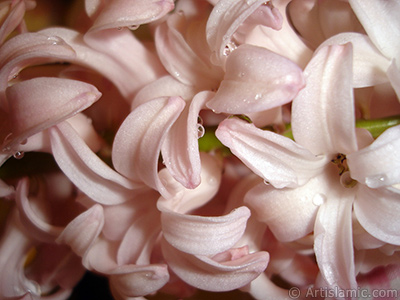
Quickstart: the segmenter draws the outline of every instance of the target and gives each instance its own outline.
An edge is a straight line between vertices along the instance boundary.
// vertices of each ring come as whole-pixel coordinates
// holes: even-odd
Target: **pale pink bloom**
[[[399,127],[389,129],[370,145],[372,140],[364,131],[355,130],[352,77],[352,46],[348,44],[344,46],[331,46],[320,48],[305,70],[307,85],[293,101],[292,112],[292,128],[296,143],[284,137],[258,129],[251,124],[230,118],[221,124],[216,135],[236,155],[257,174],[265,179],[270,185],[261,184],[248,193],[246,201],[257,213],[259,219],[267,223],[276,237],[282,241],[294,241],[314,231],[314,249],[321,274],[329,288],[353,289],[357,287],[353,248],[353,236],[351,228],[353,207],[355,216],[368,233],[383,242],[398,245],[399,239],[396,223],[398,191],[390,186],[399,182],[398,160],[394,151],[398,140]],[[339,153],[344,154],[343,158],[333,161]]]
[[[135,198],[121,204],[103,207],[87,199],[82,199],[90,208],[70,223],[59,237],[57,242],[69,244],[75,252],[81,257],[86,268],[109,275],[112,291],[116,296],[133,297],[145,295],[158,290],[170,280],[167,265],[184,281],[193,286],[209,290],[221,291],[234,289],[244,285],[259,275],[265,268],[268,261],[267,256],[261,252],[249,254],[245,248],[236,250],[232,248],[243,234],[250,211],[243,206],[225,216],[215,217],[204,217],[185,214],[210,201],[219,188],[220,176],[219,166],[211,156],[204,154],[202,158],[202,183],[195,189],[187,189],[183,187],[172,178],[167,169],[160,170],[160,177],[172,197],[158,199],[158,194],[151,190],[142,194],[136,193]],[[162,252],[158,259],[156,254],[160,245]],[[236,254],[231,256],[231,252]]]

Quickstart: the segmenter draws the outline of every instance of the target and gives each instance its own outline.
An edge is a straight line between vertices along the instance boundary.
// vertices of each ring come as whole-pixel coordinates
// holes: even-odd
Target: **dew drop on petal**
[[[266,180],[265,180],[262,182],[266,185],[270,185],[270,182]]]
[[[18,151],[14,153],[13,156],[15,159],[22,159],[24,156],[24,152],[20,151]]]
[[[259,93],[255,95],[255,100],[258,100],[262,98],[262,94],[260,93]]]
[[[198,138],[199,138],[203,137],[205,133],[205,129],[203,125],[201,124],[197,124],[197,128]]]
[[[199,114],[198,118],[197,123],[203,125],[204,123],[202,118]]]
[[[383,185],[387,179],[386,175],[382,174],[377,174],[379,175],[370,176],[372,177],[367,177],[365,182],[367,186],[372,187],[370,188],[375,188],[379,187]]]
[[[23,140],[19,143],[22,145],[23,145],[27,144],[28,140],[26,139]]]
[[[59,37],[55,36],[51,36],[46,39],[52,43],[52,45],[60,45],[64,43],[64,41]]]
[[[326,200],[326,196],[324,194],[318,193],[316,194],[315,194],[312,200],[313,204],[317,206],[318,206],[322,205],[325,201]]]

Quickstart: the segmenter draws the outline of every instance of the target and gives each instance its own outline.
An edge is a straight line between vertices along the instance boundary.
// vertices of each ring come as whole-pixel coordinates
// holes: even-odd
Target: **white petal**
[[[290,187],[296,187],[305,183],[312,177],[321,172],[321,170],[326,163],[326,157],[317,157],[306,149],[297,144],[292,140],[277,134],[259,129],[253,125],[241,120],[232,118],[221,122],[216,132],[216,136],[224,145],[228,146],[235,155],[239,158],[255,173],[277,188]]]
[[[400,225],[398,221],[398,217],[400,212],[399,194],[384,188],[373,189],[363,186],[359,188],[354,206],[355,215],[362,226],[373,236],[378,239],[391,244],[400,245]]]
[[[327,200],[320,208],[317,215],[314,232],[315,241],[314,242],[314,249],[317,261],[320,271],[330,289],[349,290],[354,290],[358,287],[355,277],[355,271],[351,222],[352,206],[354,198],[354,191],[335,188]]]
[[[292,129],[294,138],[299,144],[308,149],[316,155],[325,154],[350,153],[356,150],[357,146],[355,132],[355,121],[352,79],[352,47],[350,43],[343,46],[338,45],[323,47],[318,51],[305,69],[306,86],[293,101],[292,112]]]
[[[385,186],[388,186],[400,183],[400,159],[396,149],[399,149],[400,145],[400,126],[396,126],[388,129],[383,133],[370,145],[362,149],[347,156],[347,162],[350,169],[351,175],[352,178],[372,188],[377,188]]]

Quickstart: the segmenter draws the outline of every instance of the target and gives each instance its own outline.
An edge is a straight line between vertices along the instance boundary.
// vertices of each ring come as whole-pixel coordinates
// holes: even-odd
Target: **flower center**
[[[336,165],[339,170],[340,182],[342,186],[346,188],[350,188],[354,187],[357,183],[357,181],[351,178],[349,168],[347,164],[347,160],[345,154],[339,153],[335,158],[330,161],[335,165]]]

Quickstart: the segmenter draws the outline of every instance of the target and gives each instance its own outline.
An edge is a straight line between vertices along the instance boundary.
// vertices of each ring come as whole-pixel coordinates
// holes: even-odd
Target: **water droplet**
[[[224,50],[223,51],[223,55],[226,56],[227,56],[233,52],[237,47],[235,43],[234,42],[230,42],[228,43],[227,43]]]
[[[24,156],[24,152],[20,151],[18,151],[14,153],[13,157],[16,159],[22,159]]]
[[[197,123],[203,125],[204,123],[202,118],[199,114],[198,118]]]
[[[263,181],[265,185],[270,185],[270,182],[266,180]]]
[[[47,38],[48,41],[52,43],[52,45],[60,45],[64,43],[64,41],[59,37],[55,36],[51,36]]]
[[[28,139],[25,139],[21,141],[20,144],[22,145],[26,145],[28,141]]]
[[[173,74],[175,77],[180,77],[180,73],[178,71],[174,71]]]
[[[240,78],[242,78],[246,75],[245,74],[244,72],[240,72],[239,75]]]
[[[120,30],[118,31],[122,30],[122,27],[118,27],[117,30]]]
[[[128,27],[130,30],[134,30],[138,29],[140,25],[132,25]]]
[[[257,95],[256,93],[255,100],[257,100],[261,99],[263,95],[261,93],[258,93]]]
[[[198,129],[197,127],[198,138],[199,138],[203,137],[205,133],[205,129],[203,125],[201,124],[197,124]]]
[[[350,173],[349,171],[345,171],[340,177],[340,182],[342,186],[346,188],[350,188],[354,187],[357,183],[357,181],[352,178],[351,179]]]
[[[365,182],[368,187],[373,188],[377,188],[387,184],[386,183],[387,179],[388,179],[386,175],[382,174],[377,174],[379,175],[370,176],[372,177],[367,177]]]
[[[316,194],[315,194],[312,201],[314,205],[318,206],[322,205],[325,201],[326,200],[326,196],[324,194],[318,193]]]

